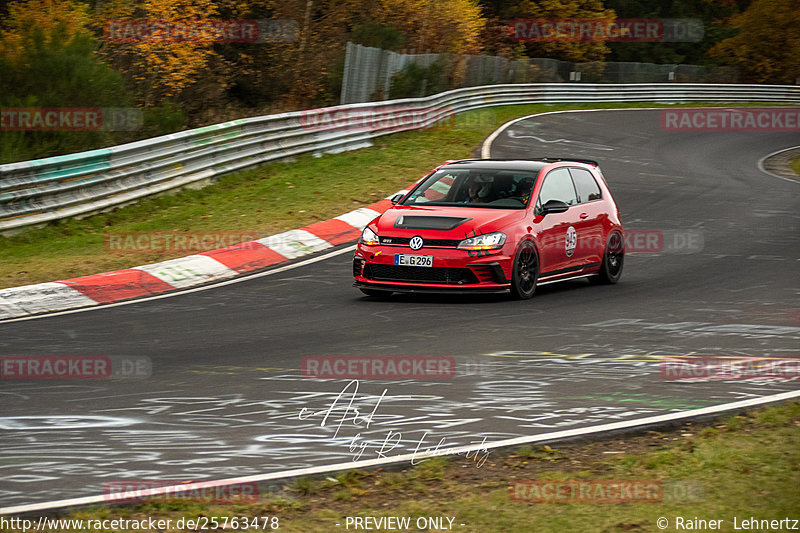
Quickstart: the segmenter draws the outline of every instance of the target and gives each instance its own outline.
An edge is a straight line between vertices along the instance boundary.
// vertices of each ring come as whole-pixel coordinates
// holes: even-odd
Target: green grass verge
[[[502,124],[514,118],[541,112],[570,109],[670,107],[651,103],[609,103],[505,106],[459,114],[453,127],[401,133],[376,139],[373,147],[318,158],[303,156],[294,161],[280,162],[222,177],[216,183],[199,190],[186,190],[175,194],[147,198],[134,205],[81,220],[63,220],[38,229],[30,229],[11,237],[1,237],[0,288],[71,278],[156,262],[188,254],[184,252],[119,254],[106,252],[103,234],[139,231],[231,231],[266,236],[336,216],[381,199],[409,185],[445,160],[471,157],[484,138]]]
[[[800,519],[800,402],[791,402],[701,424],[687,423],[671,432],[651,432],[623,439],[552,447],[522,447],[514,452],[494,452],[480,469],[473,460],[456,457],[437,457],[399,472],[351,470],[321,479],[301,479],[288,483],[279,496],[248,505],[177,505],[97,506],[69,512],[63,517],[88,519],[117,518],[141,519],[147,516],[172,519],[206,517],[279,517],[281,532],[320,532],[345,531],[346,516],[411,517],[413,524],[419,516],[455,517],[453,530],[482,533],[579,531],[594,532],[658,531],[656,521],[663,516],[670,522],[665,531],[676,531],[676,518],[722,520],[720,531],[734,531],[734,516],[738,522],[752,518],[769,520]],[[512,501],[508,488],[513,480],[656,480],[664,486],[663,500],[655,502],[621,503],[582,502],[537,503]]]

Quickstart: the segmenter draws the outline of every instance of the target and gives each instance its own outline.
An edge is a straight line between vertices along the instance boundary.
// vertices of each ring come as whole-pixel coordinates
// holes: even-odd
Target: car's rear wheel
[[[515,257],[512,273],[511,288],[511,294],[516,299],[530,299],[534,294],[538,280],[539,268],[538,255],[533,241],[524,241],[519,248]]]
[[[380,290],[364,288],[360,288],[360,291],[364,294],[371,297],[386,297],[391,295],[393,293],[390,291]]]
[[[624,239],[619,231],[614,231],[609,236],[604,253],[602,262],[598,276],[597,281],[606,284],[613,284],[617,283],[621,276],[624,260]]]

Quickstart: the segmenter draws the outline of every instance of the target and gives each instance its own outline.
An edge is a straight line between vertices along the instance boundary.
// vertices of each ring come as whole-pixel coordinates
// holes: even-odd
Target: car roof
[[[596,161],[582,159],[542,157],[544,158],[526,159],[468,159],[449,162],[442,167],[449,167],[458,166],[468,169],[482,169],[528,171],[537,172],[546,166],[558,162],[572,162],[599,166]]]

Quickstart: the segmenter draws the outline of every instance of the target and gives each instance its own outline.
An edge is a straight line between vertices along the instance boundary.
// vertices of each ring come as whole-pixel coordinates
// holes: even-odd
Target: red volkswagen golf
[[[592,161],[544,158],[536,160],[461,160],[443,165],[417,183],[407,194],[394,196],[394,206],[366,226],[359,241],[353,262],[354,284],[369,296],[384,296],[392,292],[453,291],[510,292],[515,298],[526,299],[532,297],[537,285],[582,277],[590,277],[604,283],[616,283],[621,275],[624,256],[624,234],[618,210],[597,163]]]

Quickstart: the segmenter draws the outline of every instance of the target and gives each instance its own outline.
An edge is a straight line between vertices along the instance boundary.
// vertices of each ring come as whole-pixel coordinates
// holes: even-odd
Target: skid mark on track
[[[325,424],[321,413],[335,401],[347,380],[312,380],[282,369],[210,365],[206,368],[221,383],[236,383],[236,394],[217,394],[175,387],[149,395],[129,394],[116,401],[100,387],[59,389],[59,406],[94,405],[80,416],[58,415],[36,418],[7,416],[0,453],[0,472],[5,492],[0,495],[3,505],[57,499],[70,495],[102,493],[102,483],[112,480],[136,479],[165,480],[206,479],[279,471],[354,460],[360,452],[362,459],[412,453],[417,446],[427,450],[442,441],[447,446],[465,446],[486,440],[514,438],[536,433],[632,419],[790,390],[788,383],[663,383],[658,374],[659,361],[671,354],[637,352],[612,354],[592,353],[588,350],[562,351],[496,351],[485,356],[457,357],[461,366],[452,379],[440,381],[410,380],[362,380],[358,399],[362,414],[374,410],[382,392],[386,391],[368,426],[346,420],[338,427],[343,411],[334,409]],[[318,416],[299,418],[304,407]],[[650,389],[657,380],[660,388],[653,394]],[[196,365],[192,371],[203,371],[203,365]],[[107,403],[94,401],[107,396]],[[411,386],[417,394],[407,394]]]

